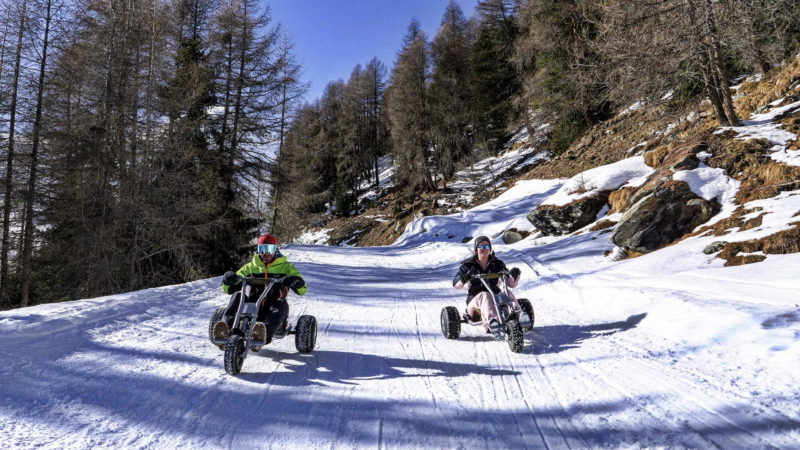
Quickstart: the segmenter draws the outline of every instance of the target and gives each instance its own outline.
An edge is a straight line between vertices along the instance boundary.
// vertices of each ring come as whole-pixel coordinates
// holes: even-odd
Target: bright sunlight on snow
[[[696,236],[653,253],[619,262],[607,255],[614,247],[606,230],[555,237],[532,236],[507,246],[497,236],[508,228],[532,230],[524,215],[544,200],[572,196],[580,178],[567,181],[524,180],[490,202],[454,215],[425,217],[412,222],[394,246],[364,248],[293,245],[283,249],[309,282],[307,296],[290,296],[290,321],[309,313],[319,320],[319,338],[313,353],[298,354],[291,337],[273,342],[247,358],[238,377],[225,374],[222,352],[207,340],[211,312],[227,302],[218,278],[100,298],[31,307],[0,313],[3,385],[0,389],[0,430],[6,447],[91,448],[591,448],[603,447],[795,448],[800,438],[800,307],[799,255],[770,255],[760,264],[723,268],[723,261],[702,251],[716,236]],[[497,256],[523,272],[517,296],[532,300],[536,325],[526,336],[522,353],[513,353],[478,327],[465,326],[460,339],[443,338],[439,318],[443,306],[465,307],[465,293],[451,288],[451,279],[473,244],[460,242],[481,234],[492,236]],[[761,227],[725,236],[728,241],[750,239],[781,230],[800,208],[799,190],[744,205],[764,215]],[[582,174],[586,190],[611,189],[649,172],[638,157]],[[703,168],[680,174],[702,197],[728,202],[738,186],[712,169]],[[308,235],[311,242],[325,237]]]

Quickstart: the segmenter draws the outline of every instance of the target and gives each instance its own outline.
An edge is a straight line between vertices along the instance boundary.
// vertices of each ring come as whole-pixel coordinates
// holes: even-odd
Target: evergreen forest
[[[412,19],[392,61],[369,60],[355,66],[347,80],[331,80],[320,98],[305,102],[306,87],[290,38],[271,17],[267,3],[255,0],[0,0],[0,147],[3,219],[0,247],[0,309],[97,296],[206,278],[239,266],[259,232],[272,231],[287,240],[326,214],[345,216],[357,213],[359,188],[380,186],[379,159],[390,155],[395,169],[393,188],[409,196],[446,189],[455,172],[478,159],[498,153],[518,129],[547,127],[549,152],[559,156],[589,129],[637,102],[667,101],[676,110],[696,101],[709,101],[719,125],[736,126],[742,122],[733,105],[730,82],[740,76],[765,73],[800,50],[800,11],[795,0],[478,0],[475,11],[463,11],[452,0],[443,10],[437,33],[428,37]]]

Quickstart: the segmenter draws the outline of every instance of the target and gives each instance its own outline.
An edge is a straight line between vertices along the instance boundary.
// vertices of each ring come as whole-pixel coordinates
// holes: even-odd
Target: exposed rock
[[[669,170],[657,170],[650,175],[645,183],[634,192],[629,195],[627,202],[628,205],[633,205],[646,196],[652,194],[655,190],[663,185],[672,181],[673,172]]]
[[[587,225],[597,220],[597,215],[608,201],[609,191],[601,191],[594,195],[582,198],[563,206],[551,205],[540,205],[528,213],[527,219],[538,229],[547,235],[562,235],[570,233]]]
[[[696,156],[699,152],[708,150],[708,144],[704,141],[693,141],[680,146],[668,154],[662,163],[662,167],[673,171],[684,170],[692,170],[698,168],[700,161]]]
[[[662,146],[655,149],[644,154],[645,163],[649,166],[658,169],[668,169],[673,171],[682,170],[692,170],[698,167],[700,162],[696,155],[702,151],[708,150],[708,145],[704,140],[697,139],[675,146],[671,144],[667,146]]]
[[[521,241],[524,237],[519,233],[515,231],[508,230],[503,233],[502,238],[505,244],[512,244]]]
[[[620,221],[611,238],[614,244],[636,252],[646,253],[660,248],[676,240],[708,220],[718,212],[721,206],[715,201],[707,201],[694,194],[686,182],[671,180],[662,182],[630,207]]]
[[[709,255],[718,252],[724,248],[728,243],[724,241],[715,241],[710,244],[704,248],[703,253]]]

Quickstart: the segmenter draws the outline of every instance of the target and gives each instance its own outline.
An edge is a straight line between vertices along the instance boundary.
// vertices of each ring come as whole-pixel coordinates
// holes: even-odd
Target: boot
[[[473,323],[478,322],[481,320],[481,313],[480,309],[475,309],[472,315],[469,314],[467,309],[465,312],[462,317],[464,321]]]
[[[263,322],[256,322],[253,329],[252,337],[253,341],[262,342],[266,341],[267,333],[266,327]],[[252,347],[252,352],[258,352],[262,346],[258,346],[256,347]]]
[[[492,319],[489,323],[489,330],[493,336],[495,340],[502,341],[504,338],[502,332],[502,327],[497,319]]]
[[[527,313],[526,312],[523,312],[519,313],[519,323],[522,329],[526,331],[530,330],[532,326],[531,316]]]
[[[228,324],[224,321],[219,321],[214,325],[213,332],[214,339],[218,340],[222,339],[227,340],[229,336],[229,329]],[[220,351],[225,349],[225,344],[219,344]]]

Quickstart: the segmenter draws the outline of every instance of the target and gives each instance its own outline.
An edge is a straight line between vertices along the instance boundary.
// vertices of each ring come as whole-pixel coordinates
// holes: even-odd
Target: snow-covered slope
[[[247,358],[241,376],[225,375],[221,352],[206,340],[208,317],[227,300],[219,289],[219,278],[101,298],[0,312],[0,436],[5,447],[92,448],[593,448],[597,447],[796,448],[800,438],[800,282],[797,277],[800,255],[770,255],[759,264],[725,268],[722,260],[701,253],[712,237],[696,237],[639,258],[617,262],[603,255],[613,247],[603,231],[558,238],[529,238],[512,245],[494,245],[499,257],[522,270],[523,281],[516,294],[532,299],[536,314],[536,330],[526,336],[524,352],[517,355],[478,328],[468,327],[459,340],[446,340],[440,333],[439,312],[445,305],[464,306],[464,292],[451,289],[450,280],[471,246],[445,236],[492,234],[521,221],[532,205],[557,191],[559,182],[522,182],[491,203],[453,216],[426,219],[411,225],[400,244],[370,248],[293,246],[284,250],[309,281],[309,294],[291,298],[291,318],[312,313],[320,322],[318,345],[313,354],[298,355],[291,339],[279,340]],[[796,192],[783,194],[784,200],[800,197]]]

